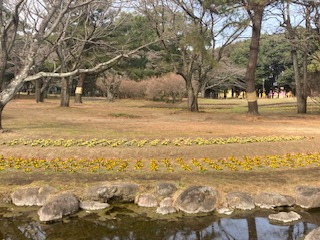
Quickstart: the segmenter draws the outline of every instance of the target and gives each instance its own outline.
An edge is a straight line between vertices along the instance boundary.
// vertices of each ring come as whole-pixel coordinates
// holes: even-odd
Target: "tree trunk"
[[[75,98],[74,102],[79,104],[82,103],[82,98],[83,88],[83,84],[86,78],[86,74],[84,73],[83,72],[80,76],[80,79],[78,80],[76,89],[75,94]]]
[[[256,221],[254,216],[251,216],[247,218],[248,228],[248,233],[249,239],[258,239],[258,237],[256,225]]]
[[[259,50],[261,30],[263,13],[264,11],[264,6],[256,5],[255,9],[251,13],[252,19],[251,17],[252,23],[252,33],[250,47],[248,63],[246,73],[246,87],[248,106],[248,113],[256,115],[259,114],[258,110],[258,106],[255,85],[255,74],[257,65]]]
[[[70,98],[69,89],[69,78],[62,78],[61,81],[61,87],[60,106],[63,107],[69,107]]]
[[[4,107],[4,105],[0,104],[0,134],[3,130],[2,123],[2,114]]]
[[[297,108],[297,113],[306,113],[306,98],[304,97],[303,90],[303,86],[300,75],[299,71],[298,54],[297,50],[295,46],[291,46],[291,54],[293,63],[294,75],[296,87]]]
[[[111,87],[107,88],[107,92],[106,95],[109,102],[113,102],[114,100],[114,91],[111,89],[109,88]]]
[[[297,113],[302,114],[307,112],[307,99],[305,89],[306,89],[306,85],[304,87],[303,82],[300,76],[299,66],[298,49],[298,43],[296,33],[291,23],[290,14],[290,3],[287,3],[286,10],[286,14],[287,18],[285,21],[291,48],[291,55],[293,64],[295,83],[296,87],[297,109]],[[303,64],[304,64],[303,68],[304,74],[303,72],[305,83],[306,84],[307,70],[307,64],[306,53],[307,49],[305,46]]]
[[[43,86],[43,81],[42,79],[38,79],[37,81],[36,79],[35,90],[35,98],[37,103],[42,102],[44,102],[44,95],[43,95],[41,90]]]
[[[199,111],[198,104],[198,97],[196,92],[195,92],[193,87],[192,86],[187,88],[188,100],[188,110],[193,112],[197,112]]]

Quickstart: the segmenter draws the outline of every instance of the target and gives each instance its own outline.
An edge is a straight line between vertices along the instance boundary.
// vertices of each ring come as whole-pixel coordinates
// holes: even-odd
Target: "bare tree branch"
[[[106,62],[101,63],[96,65],[95,67],[87,69],[76,69],[72,71],[63,73],[44,72],[40,72],[30,76],[24,78],[24,82],[32,81],[43,77],[54,77],[61,78],[73,76],[83,73],[89,74],[97,74],[101,72],[105,71],[111,68],[119,61],[124,58],[127,58],[137,52],[155,43],[160,41],[161,40],[157,40],[152,42],[151,42],[137,48],[127,53],[121,54],[117,56]]]

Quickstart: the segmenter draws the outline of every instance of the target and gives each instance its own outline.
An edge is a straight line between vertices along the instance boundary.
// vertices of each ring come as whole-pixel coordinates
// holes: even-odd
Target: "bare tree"
[[[320,4],[316,1],[284,1],[281,6],[283,23],[281,25],[286,29],[288,38],[291,48],[291,55],[293,64],[297,103],[297,113],[307,113],[307,100],[309,93],[308,86],[312,86],[308,82],[308,67],[312,46],[315,39],[319,38],[319,8]],[[294,14],[291,10],[291,6],[295,6],[301,17],[298,23],[293,23],[291,15]],[[300,57],[302,60],[302,67],[299,61]],[[318,45],[319,41],[315,44]],[[305,24],[304,28],[302,24]]]
[[[96,80],[96,85],[103,93],[103,95],[107,97],[108,101],[113,102],[118,92],[122,80],[122,76],[120,75],[115,71],[111,69],[107,71],[106,71],[99,76]]]
[[[66,57],[62,47],[66,39],[68,28],[75,28],[80,27],[72,22],[76,10],[88,5],[97,3],[102,3],[101,1],[89,0],[76,1],[72,0],[6,0],[0,2],[1,13],[0,16],[0,79],[0,129],[3,129],[1,120],[3,110],[6,105],[16,94],[25,82],[39,79],[44,77],[65,78],[78,75],[82,73],[89,74],[96,74],[112,67],[115,63],[149,45],[148,43],[131,51],[121,51],[100,63],[96,63],[92,66],[80,68],[81,66],[68,69],[65,65],[64,61],[60,61],[62,65],[57,67],[55,71],[51,72],[47,72],[41,71],[46,60],[54,58],[60,54],[60,58]],[[13,58],[19,58],[19,66],[14,77],[5,80],[6,73],[9,68]],[[13,50],[19,46],[19,50]],[[17,53],[16,57],[13,53]]]
[[[60,46],[61,48],[57,53],[58,59],[52,59],[56,61],[59,60],[61,64],[60,65],[66,67],[65,71],[71,71],[80,67],[92,67],[100,61],[104,61],[120,53],[118,47],[115,43],[112,45],[109,40],[109,36],[113,34],[117,27],[121,25],[121,21],[115,21],[121,10],[121,3],[113,3],[113,1],[105,1],[103,2],[93,2],[74,11],[71,17],[69,25],[65,33],[63,42]],[[62,83],[61,106],[69,106],[69,85],[72,78],[65,78]],[[82,87],[86,75],[82,74],[77,83],[77,87],[75,95],[75,102],[81,103]],[[77,26],[76,28],[72,26]]]
[[[226,46],[233,42],[245,29],[246,25],[235,16],[231,17],[231,15],[227,16],[226,11],[223,5],[207,4],[210,3],[197,0],[163,0],[159,1],[151,0],[140,0],[142,10],[149,19],[158,36],[169,35],[171,41],[162,41],[163,46],[170,58],[175,72],[184,78],[186,85],[188,100],[188,109],[191,111],[198,111],[198,95],[205,82],[209,72],[213,70],[216,64],[221,58],[222,52]],[[219,51],[215,51],[218,38],[222,43]]]
[[[202,95],[204,98],[206,90],[210,89],[225,90],[231,89],[234,90],[236,89],[241,90],[245,90],[246,86],[245,77],[246,69],[238,66],[233,65],[224,61],[220,61],[218,66],[215,69],[215,71],[211,71],[208,75],[203,85],[202,90]]]

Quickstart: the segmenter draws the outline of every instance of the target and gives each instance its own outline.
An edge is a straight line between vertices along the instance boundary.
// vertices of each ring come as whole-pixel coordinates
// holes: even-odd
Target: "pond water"
[[[0,208],[0,239],[10,240],[21,239],[34,239],[39,240],[52,239],[77,239],[125,240],[151,240],[181,240],[185,239],[192,240],[208,239],[219,240],[294,240],[302,239],[308,233],[320,225],[320,210],[297,212],[303,216],[303,220],[287,225],[279,225],[270,223],[267,218],[270,211],[258,211],[236,214],[231,217],[221,218],[215,215],[194,216],[178,214],[170,217],[159,217],[157,218],[150,216],[150,212],[137,211],[138,207],[130,205],[120,205],[114,207],[110,210],[95,212],[87,212],[83,211],[60,222],[48,224],[39,223],[36,214],[37,208],[29,208],[19,209],[12,206],[8,208],[4,207]]]

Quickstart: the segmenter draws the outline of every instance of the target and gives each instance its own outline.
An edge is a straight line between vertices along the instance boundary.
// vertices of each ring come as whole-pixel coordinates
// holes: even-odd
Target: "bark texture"
[[[247,10],[252,22],[252,31],[250,47],[248,63],[246,73],[246,88],[248,104],[248,113],[256,115],[259,114],[258,109],[257,97],[253,95],[256,94],[255,83],[255,75],[257,64],[259,51],[262,22],[263,15],[265,6],[263,4],[255,3],[254,4],[247,6]]]

